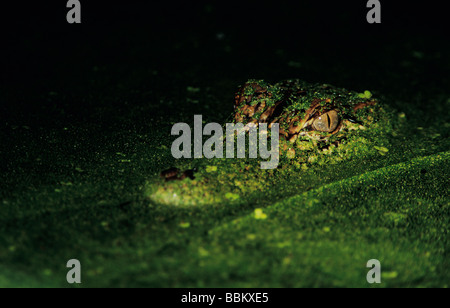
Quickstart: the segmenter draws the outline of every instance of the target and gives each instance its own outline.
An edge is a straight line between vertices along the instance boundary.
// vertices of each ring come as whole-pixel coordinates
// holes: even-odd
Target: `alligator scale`
[[[312,140],[319,144],[326,145],[341,140],[351,130],[365,129],[372,126],[378,120],[377,116],[382,110],[378,103],[369,92],[362,94],[324,84],[311,84],[298,80],[289,80],[271,85],[263,81],[251,80],[239,89],[235,96],[235,107],[234,122],[253,123],[269,123],[269,128],[272,123],[280,123],[280,136],[290,143],[284,144],[284,150],[291,144],[297,143],[298,148],[302,149],[302,143]]]
[[[334,148],[339,148],[338,155],[333,161],[339,161],[354,154],[359,155],[368,152],[369,144],[373,139],[381,136],[388,128],[389,121],[384,108],[372,95],[369,91],[362,93],[355,92],[325,84],[312,84],[299,80],[287,80],[273,84],[260,80],[249,80],[244,85],[239,87],[234,97],[234,114],[232,115],[234,123],[253,124],[267,123],[269,128],[275,123],[279,123],[280,145],[280,153],[282,157],[286,157],[291,160],[295,158],[297,164],[312,164],[317,161],[322,154],[328,154],[332,156]],[[167,181],[193,179],[195,170],[172,168],[161,173],[161,177]]]

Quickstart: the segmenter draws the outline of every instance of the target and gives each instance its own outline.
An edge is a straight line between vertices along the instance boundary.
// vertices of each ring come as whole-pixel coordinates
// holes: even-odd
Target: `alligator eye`
[[[339,118],[338,114],[335,110],[331,110],[321,115],[315,119],[312,125],[315,130],[322,132],[332,132],[336,129],[339,124]]]

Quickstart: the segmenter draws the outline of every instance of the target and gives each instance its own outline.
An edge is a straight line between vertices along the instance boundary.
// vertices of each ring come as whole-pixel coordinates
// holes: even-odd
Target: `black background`
[[[409,99],[419,84],[423,96],[446,87],[448,69],[441,67],[439,60],[423,61],[420,69],[405,70],[401,63],[416,51],[436,58],[449,56],[446,12],[443,1],[381,1],[382,24],[369,24],[366,20],[368,9],[365,0],[341,1],[139,1],[84,1],[81,2],[81,24],[67,24],[67,1],[7,1],[1,4],[1,26],[0,117],[5,121],[19,125],[59,126],[76,125],[83,123],[103,123],[108,127],[120,117],[126,118],[130,107],[123,102],[146,108],[163,97],[182,100],[187,85],[213,88],[218,102],[216,115],[231,114],[233,94],[237,86],[249,79],[264,79],[273,82],[289,78],[298,78],[313,82],[323,82],[356,90],[371,89]],[[174,110],[155,105],[151,115],[162,117],[175,114]],[[298,58],[304,62],[300,70],[285,65]],[[150,88],[153,97],[132,96],[131,91],[147,92]],[[207,115],[204,108],[194,109],[187,105],[186,110]],[[418,105],[417,111],[427,113],[426,106]],[[223,52],[227,45],[232,46],[232,53]],[[49,93],[58,93],[57,99],[48,98]],[[123,91],[117,91],[117,84],[125,84]],[[223,115],[209,120],[224,121]],[[127,118],[138,126],[140,120]],[[160,72],[154,77],[151,70]],[[100,68],[100,72],[93,72],[93,68]],[[219,35],[223,35],[223,41],[218,40]]]
[[[71,63],[76,67],[79,46],[90,46],[93,55],[106,61],[119,62],[126,59],[121,57],[121,50],[111,50],[107,43],[113,36],[117,44],[125,49],[132,44],[151,45],[149,58],[152,50],[156,53],[169,47],[173,43],[189,34],[209,38],[222,31],[239,41],[241,52],[262,52],[266,46],[278,46],[286,49],[321,53],[341,61],[370,52],[370,57],[376,56],[375,49],[382,51],[385,44],[402,39],[418,40],[422,38],[437,39],[436,46],[429,44],[430,49],[439,49],[439,40],[446,40],[447,23],[444,1],[382,1],[382,24],[367,24],[366,17],[368,10],[365,0],[347,1],[243,1],[239,2],[215,1],[82,1],[82,24],[68,24],[66,20],[66,1],[5,1],[1,7],[2,62],[2,83],[22,83],[41,77],[44,72],[49,73],[61,63]],[[27,73],[33,73],[32,79],[27,81]],[[373,59],[367,58],[368,64]]]

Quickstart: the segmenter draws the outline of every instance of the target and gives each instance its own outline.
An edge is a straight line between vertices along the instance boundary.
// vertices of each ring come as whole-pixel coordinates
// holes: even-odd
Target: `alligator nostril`
[[[196,179],[194,175],[196,171],[197,173],[197,168],[190,169],[185,171],[179,176],[178,176],[180,171],[178,168],[172,167],[172,168],[165,170],[160,173],[160,177],[164,178],[166,182],[170,181],[181,180],[188,178],[192,180]]]
[[[169,178],[176,177],[178,175],[179,171],[180,170],[174,167],[172,167],[168,169],[163,171],[160,173],[160,177],[167,179]]]

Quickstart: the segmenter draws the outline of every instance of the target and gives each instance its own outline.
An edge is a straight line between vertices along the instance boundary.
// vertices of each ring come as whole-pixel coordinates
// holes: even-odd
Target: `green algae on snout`
[[[245,204],[255,196],[259,198],[266,192],[282,186],[291,178],[298,180],[304,178],[305,183],[304,187],[308,187],[308,182],[318,182],[321,178],[313,178],[318,170],[338,168],[340,163],[354,160],[375,159],[389,154],[389,136],[395,134],[396,116],[394,112],[384,105],[383,101],[367,90],[362,93],[320,84],[310,84],[297,80],[283,82],[274,85],[261,81],[251,80],[238,91],[234,116],[235,122],[252,123],[280,123],[280,160],[278,168],[273,170],[261,170],[260,165],[261,159],[249,159],[247,154],[243,160],[238,158],[179,160],[177,167],[181,170],[196,169],[194,181],[188,178],[178,181],[166,181],[160,178],[149,180],[146,186],[146,196],[155,203],[159,204],[179,206],[192,206],[226,204]],[[332,133],[313,130],[307,123],[328,110],[338,110],[340,120],[339,128]],[[280,110],[275,110],[275,106],[282,106]],[[293,92],[302,94],[293,96]],[[299,128],[300,122],[305,127]]]

